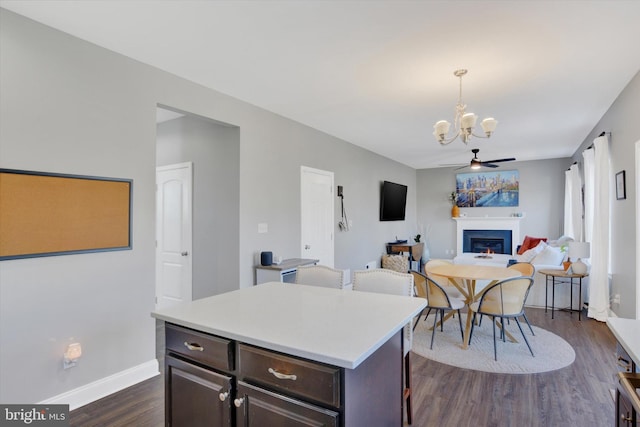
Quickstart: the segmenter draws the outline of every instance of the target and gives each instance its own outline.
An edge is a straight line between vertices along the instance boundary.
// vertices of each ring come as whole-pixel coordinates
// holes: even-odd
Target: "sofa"
[[[540,270],[551,269],[563,269],[563,262],[568,258],[566,257],[568,245],[574,239],[564,236],[556,240],[541,240],[533,247],[526,249],[514,257],[520,262],[529,262],[535,266],[534,282],[526,302],[526,306],[537,307],[545,307],[545,294],[546,276],[540,272]],[[570,290],[568,284],[556,284],[555,301],[555,307],[568,307],[570,302]],[[578,287],[574,285],[574,302],[573,307],[577,308],[579,303],[578,296]],[[585,301],[586,291],[588,287],[588,279],[583,279],[583,287],[582,285],[583,296],[582,301]],[[549,306],[551,303],[551,285],[549,285],[548,292]]]
[[[562,263],[566,258],[567,246],[573,239],[563,236],[555,240],[549,240],[545,238],[534,238],[527,236],[519,247],[518,254],[514,256],[508,255],[493,254],[490,258],[476,258],[476,254],[464,254],[454,258],[454,263],[463,264],[506,266],[510,260],[514,259],[518,262],[529,262],[535,266],[534,282],[526,301],[526,306],[535,307],[545,307],[545,292],[546,276],[538,271],[546,269],[563,269]],[[556,284],[555,307],[560,308],[569,307],[570,292],[568,284]],[[588,294],[588,277],[582,280],[582,302],[584,303]],[[578,308],[578,286],[574,280],[574,308]],[[476,291],[481,290],[488,282],[477,282]],[[551,306],[551,285],[549,285],[548,305]]]

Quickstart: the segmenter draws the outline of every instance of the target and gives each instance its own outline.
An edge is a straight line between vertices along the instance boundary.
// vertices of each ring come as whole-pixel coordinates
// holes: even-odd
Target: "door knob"
[[[181,256],[188,256],[188,251],[183,251],[185,252],[181,252]]]

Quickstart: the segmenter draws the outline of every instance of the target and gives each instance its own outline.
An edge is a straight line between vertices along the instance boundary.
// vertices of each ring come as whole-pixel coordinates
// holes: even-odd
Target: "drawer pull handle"
[[[244,402],[244,398],[236,398],[234,401],[234,405],[238,408],[240,408]]]
[[[226,392],[221,392],[219,395],[219,399],[224,402],[227,398],[229,396],[229,392],[228,391]]]
[[[628,415],[630,414],[624,415],[626,414],[621,414],[621,420],[627,422],[631,422],[633,420],[631,416]]]
[[[204,347],[196,343],[192,343],[184,342],[185,347],[190,350],[195,351],[204,351]]]
[[[270,373],[274,376],[279,379],[287,380],[291,380],[295,381],[298,377],[294,374],[285,374],[278,372],[272,368],[269,368],[268,371]]]
[[[617,365],[625,369],[626,372],[630,372],[631,370],[631,365],[629,361],[623,358],[619,357],[618,357],[617,361]]]

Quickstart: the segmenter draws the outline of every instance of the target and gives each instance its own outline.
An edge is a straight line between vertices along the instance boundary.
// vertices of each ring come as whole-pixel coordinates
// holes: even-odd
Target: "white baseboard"
[[[45,400],[38,404],[69,404],[69,409],[73,410],[131,386],[150,378],[159,375],[158,360],[154,359],[142,364],[96,381]]]

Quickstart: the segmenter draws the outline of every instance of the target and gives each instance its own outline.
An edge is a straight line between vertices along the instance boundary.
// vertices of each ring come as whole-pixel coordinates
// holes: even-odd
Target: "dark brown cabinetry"
[[[237,425],[248,427],[279,426],[285,427],[292,426],[319,426],[334,427],[339,426],[339,413],[328,409],[309,404],[305,402],[249,384],[239,381],[237,391],[237,397],[234,401],[237,411]]]
[[[232,377],[222,375],[170,356],[166,356],[166,379],[166,426],[189,426],[193,427],[202,426],[216,427],[221,426],[231,426],[232,412],[230,401],[232,386]]]
[[[640,374],[637,374],[637,367],[631,358],[622,346],[618,343],[616,352],[619,371],[616,392],[616,427],[640,427],[640,421],[639,417],[640,411],[640,400],[636,391],[640,386]]]
[[[280,353],[167,323],[165,327],[166,348],[165,365],[165,425],[174,427],[213,426],[237,426],[250,427],[275,426],[287,427],[292,426],[362,427],[400,425],[402,421],[402,367],[401,330],[397,333],[354,369],[346,369]]]

